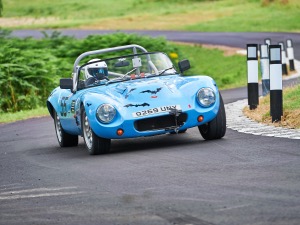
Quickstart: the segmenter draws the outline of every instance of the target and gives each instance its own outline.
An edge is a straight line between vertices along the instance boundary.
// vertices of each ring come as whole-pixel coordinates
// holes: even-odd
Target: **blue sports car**
[[[167,55],[161,52],[149,52],[140,45],[127,45],[117,47],[85,52],[76,59],[73,69],[72,78],[64,78],[60,80],[60,86],[52,91],[47,101],[47,106],[50,114],[54,120],[55,130],[60,147],[74,146],[78,145],[78,135],[82,136],[90,154],[95,155],[109,152],[111,144],[111,139],[119,139],[149,136],[171,133],[182,133],[193,127],[198,127],[203,138],[207,140],[223,138],[226,131],[226,118],[223,101],[220,93],[214,80],[207,76],[182,76],[183,72],[190,68],[189,60],[183,60],[178,63],[179,73],[176,69]],[[123,52],[122,56],[119,51]]]

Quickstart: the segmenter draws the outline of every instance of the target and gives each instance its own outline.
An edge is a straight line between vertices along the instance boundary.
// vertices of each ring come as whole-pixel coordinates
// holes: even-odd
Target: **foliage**
[[[1,26],[0,28],[0,40],[7,37],[11,34],[11,31],[8,29],[1,29]]]
[[[0,0],[0,18],[2,16],[3,6],[2,0]]]
[[[1,111],[18,111],[24,109],[31,109],[43,104],[46,97],[56,82],[57,67],[56,69],[57,58],[47,51],[39,49],[19,49],[10,43],[6,43],[1,46],[0,61],[0,93],[1,97],[0,101]]]

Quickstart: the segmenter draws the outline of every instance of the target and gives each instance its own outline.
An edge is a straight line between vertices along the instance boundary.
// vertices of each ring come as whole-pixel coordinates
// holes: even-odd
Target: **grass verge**
[[[93,0],[50,0],[43,1],[37,0],[23,1],[21,5],[19,0],[4,1],[3,12],[3,18],[0,18],[0,23],[2,27],[26,28],[31,28],[35,29],[40,28],[72,28],[77,27],[85,29],[114,29],[119,30],[132,29],[155,30],[175,30],[241,32],[254,31],[275,31],[300,32],[300,27],[299,23],[300,17],[300,4],[299,0],[223,0],[216,1],[206,0],[176,0],[172,1],[162,0],[125,0],[121,1]]]
[[[183,43],[177,45],[177,47],[182,54],[188,59],[190,60],[191,65],[191,69],[184,74],[188,75],[192,74],[201,75],[207,75],[211,77],[215,80],[217,84],[220,89],[225,89],[239,87],[246,85],[247,81],[246,71],[245,56],[239,55],[236,52],[237,49],[232,48],[228,48],[220,46],[210,46],[194,44],[181,44]]]
[[[270,96],[268,95],[262,98],[260,98],[258,107],[254,110],[249,110],[249,107],[244,107],[243,111],[246,116],[258,122],[272,125],[277,126],[285,127],[289,128],[300,129],[300,103],[299,99],[300,93],[300,85],[296,85],[298,86],[286,88],[283,92],[283,114],[281,122],[272,123],[270,113]]]
[[[21,120],[23,120],[31,118],[47,116],[49,115],[48,109],[45,107],[38,107],[40,108],[29,110],[25,110],[13,113],[0,113],[0,123],[9,123]]]

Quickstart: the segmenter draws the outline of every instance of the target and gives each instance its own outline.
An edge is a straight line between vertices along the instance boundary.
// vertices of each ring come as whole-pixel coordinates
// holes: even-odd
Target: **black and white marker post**
[[[248,93],[248,103],[250,110],[256,109],[258,104],[259,104],[258,83],[258,52],[257,54],[258,45],[256,44],[247,44],[247,67],[248,83],[247,87]]]
[[[270,91],[270,81],[269,64],[268,46],[267,44],[264,44],[260,45],[260,60],[262,80],[262,92],[263,96],[266,96]]]
[[[288,39],[287,42],[287,50],[289,61],[289,65],[290,71],[295,71],[294,58],[294,53],[293,44],[291,39]]]
[[[272,118],[272,122],[274,122],[281,121],[281,117],[283,114],[283,106],[282,85],[282,67],[281,62],[282,64],[281,51],[281,46],[279,45],[271,45],[269,46],[270,66],[270,110]]]
[[[282,42],[277,43],[281,46],[282,63],[282,74],[284,75],[288,75],[287,65],[286,61],[287,62],[286,56],[286,52],[284,47],[284,43]]]
[[[265,40],[264,38],[265,44],[267,44],[268,46],[271,45],[271,39],[270,38],[266,38]]]

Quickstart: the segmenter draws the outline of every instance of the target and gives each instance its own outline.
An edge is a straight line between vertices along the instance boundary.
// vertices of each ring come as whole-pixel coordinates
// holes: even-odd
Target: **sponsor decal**
[[[132,90],[131,88],[125,96],[126,100],[127,99],[129,95],[132,91],[136,90],[136,88],[132,88]]]
[[[74,113],[75,111],[75,106],[76,100],[72,100],[71,105],[71,112]]]
[[[123,107],[128,107],[126,108],[131,107],[138,107],[143,106],[141,107],[150,106],[150,104],[146,103],[142,103],[144,104],[128,104]]]
[[[155,90],[146,90],[139,93],[145,93],[156,94],[161,90],[162,90],[161,86],[160,88],[158,88]]]

